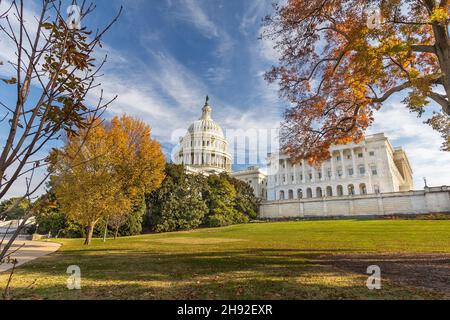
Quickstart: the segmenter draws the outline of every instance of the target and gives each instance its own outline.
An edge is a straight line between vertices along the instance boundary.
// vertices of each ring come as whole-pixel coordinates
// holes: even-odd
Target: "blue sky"
[[[105,37],[103,49],[96,53],[99,57],[108,52],[108,63],[104,70],[105,76],[101,81],[106,94],[111,97],[117,94],[119,98],[109,110],[107,116],[125,112],[140,117],[152,127],[153,135],[161,142],[167,154],[191,122],[199,118],[206,94],[210,95],[214,118],[225,130],[276,129],[287,104],[278,98],[276,87],[270,86],[263,80],[263,74],[278,59],[272,43],[258,40],[261,30],[261,19],[271,11],[271,0],[97,0],[97,11],[84,23],[94,28],[103,25],[123,5],[125,10],[119,21]],[[377,115],[375,127],[371,128],[370,133],[385,132],[396,147],[402,144],[408,153],[415,173],[416,188],[423,187],[422,177],[427,177],[430,185],[450,184],[450,154],[439,151],[441,141],[439,136],[401,105],[402,95],[397,95],[390,99]],[[0,37],[0,60],[9,59],[12,53],[4,40]],[[26,2],[28,14],[32,15],[39,1]],[[13,94],[0,85],[2,98],[9,99]],[[20,186],[11,193],[20,193]],[[0,129],[3,137],[5,131]],[[0,73],[8,71],[0,69]]]

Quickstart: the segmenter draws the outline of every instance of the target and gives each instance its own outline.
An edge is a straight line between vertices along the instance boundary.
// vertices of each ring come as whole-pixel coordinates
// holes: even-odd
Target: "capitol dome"
[[[188,171],[207,175],[212,174],[219,174],[223,172],[231,172],[231,156],[228,151],[228,143],[226,140],[222,128],[211,118],[212,109],[209,103],[209,99],[207,96],[205,104],[202,110],[202,116],[190,126],[185,137],[180,140],[180,149],[175,155],[174,163],[184,165]]]
[[[208,99],[207,101],[203,109],[202,108],[203,113],[201,118],[193,123],[188,129],[188,133],[201,132],[205,132],[214,133],[222,137],[225,137],[221,128],[211,117],[212,108],[208,105]]]

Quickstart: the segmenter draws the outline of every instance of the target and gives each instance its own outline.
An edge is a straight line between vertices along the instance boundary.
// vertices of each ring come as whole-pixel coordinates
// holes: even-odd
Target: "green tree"
[[[235,205],[235,209],[239,212],[243,213],[251,219],[256,219],[259,205],[258,200],[255,195],[252,187],[247,183],[243,181],[227,176],[230,182],[234,187],[236,191]]]
[[[37,225],[36,233],[46,234],[50,233],[53,235],[58,235],[60,231],[66,228],[67,218],[61,211],[54,192],[49,191],[45,199],[43,197],[37,201],[42,201],[40,208],[36,212],[35,216]]]
[[[0,219],[13,220],[19,219],[24,217],[26,214],[30,206],[30,201],[26,199],[20,198],[12,198],[2,202],[0,205],[0,213],[3,212],[7,212],[7,213],[3,215]]]
[[[185,174],[184,167],[170,164],[166,168],[166,177],[160,189],[153,194],[151,198],[152,223],[154,232],[167,232],[181,230],[187,230],[195,228],[201,225],[205,216],[208,212],[208,208],[205,203],[202,197],[202,189],[204,186],[204,178],[199,176]]]
[[[119,232],[121,236],[132,236],[141,234],[143,229],[143,223],[147,208],[145,197],[143,197],[140,203],[138,201],[132,214],[128,216],[127,220],[124,224],[120,229]]]
[[[40,234],[50,234],[53,236],[61,238],[79,238],[85,236],[85,231],[83,230],[83,226],[69,219],[67,215],[63,213],[59,202],[53,189],[53,187],[50,182],[48,185],[49,189],[45,195],[41,197],[34,203],[35,207],[35,214],[37,229],[34,231]]]
[[[192,229],[200,226],[217,227],[245,223],[256,218],[257,202],[252,189],[249,185],[226,174],[214,175],[208,177],[198,174],[186,174],[184,166],[169,164],[166,167],[166,177],[160,189],[153,193],[149,198],[152,230],[159,232],[163,232]]]
[[[213,227],[217,227],[243,223],[247,223],[250,219],[241,212],[236,209],[236,204],[237,193],[235,188],[227,176],[223,175],[218,176],[215,175],[208,177],[208,184],[209,188],[206,192],[206,199],[209,209],[209,215],[206,217],[205,222],[206,226]]]

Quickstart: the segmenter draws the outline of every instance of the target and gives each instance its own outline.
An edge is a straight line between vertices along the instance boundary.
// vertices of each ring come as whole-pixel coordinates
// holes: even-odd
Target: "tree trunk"
[[[95,222],[91,222],[87,228],[87,233],[84,245],[90,245],[92,240],[94,230],[95,226]]]
[[[446,28],[441,25],[434,25],[433,29],[435,37],[435,44],[436,52],[441,70],[444,75],[442,79],[442,84],[446,93],[447,101],[437,101],[442,107],[443,112],[450,116],[450,104],[448,100],[450,97],[450,50],[449,39]]]
[[[114,235],[114,240],[116,240],[118,236],[119,232],[119,227],[116,227]]]
[[[108,224],[109,218],[107,218],[105,225],[104,233],[103,242],[106,242],[108,228]]]

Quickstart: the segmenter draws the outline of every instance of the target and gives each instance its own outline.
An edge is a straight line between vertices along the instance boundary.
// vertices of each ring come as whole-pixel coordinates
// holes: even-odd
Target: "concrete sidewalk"
[[[60,244],[49,242],[32,241],[22,240],[16,240],[9,252],[12,252],[24,244],[26,245],[18,251],[14,253],[11,257],[17,259],[18,263],[16,267],[41,257],[48,255],[57,251],[61,246]],[[11,269],[13,265],[4,263],[5,264],[0,265],[0,273]]]

